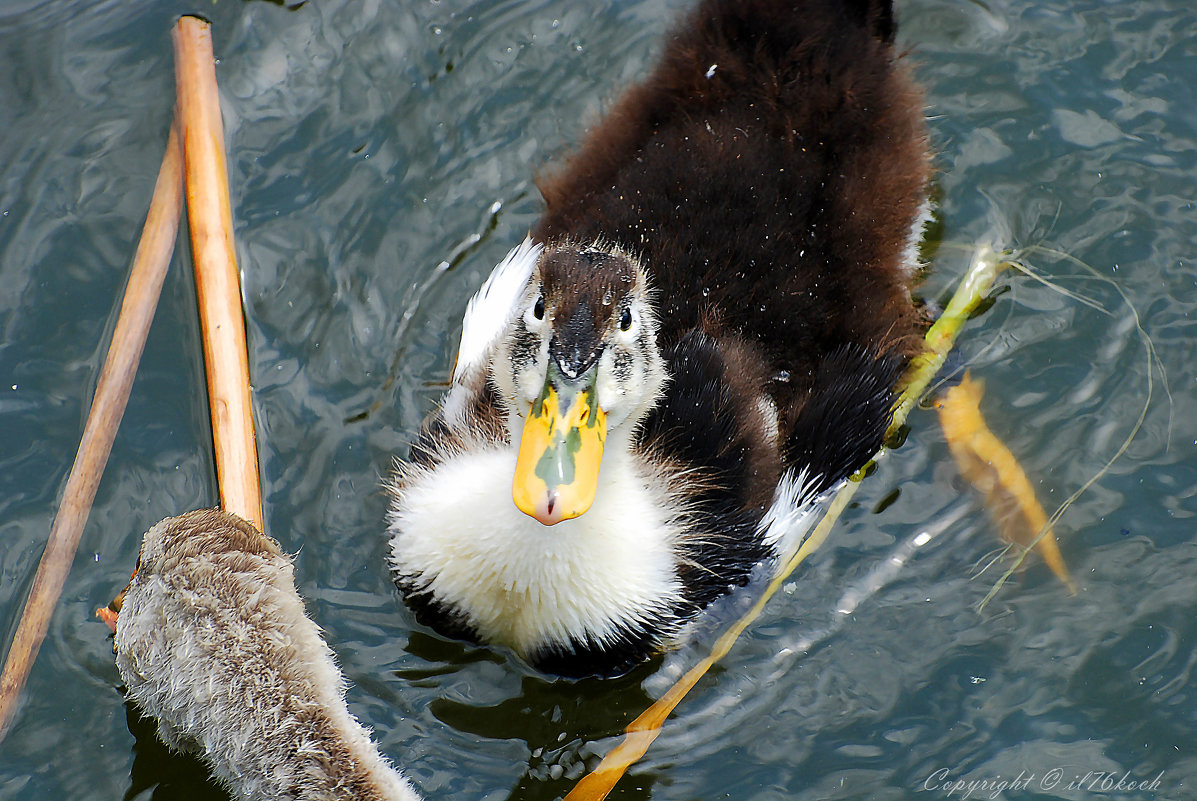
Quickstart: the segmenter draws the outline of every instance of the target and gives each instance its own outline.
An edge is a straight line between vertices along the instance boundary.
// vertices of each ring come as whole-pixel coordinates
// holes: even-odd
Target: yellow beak
[[[544,388],[539,398],[532,405],[523,430],[513,484],[513,499],[519,509],[547,526],[582,515],[589,509],[595,497],[599,470],[606,433],[605,412],[598,406],[594,384],[598,369],[593,368],[576,380],[568,380],[551,364]]]

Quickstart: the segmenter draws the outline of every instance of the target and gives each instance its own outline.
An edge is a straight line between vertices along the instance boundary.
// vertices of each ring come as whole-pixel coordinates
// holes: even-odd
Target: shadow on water
[[[134,739],[132,764],[129,787],[124,796],[124,801],[212,801],[223,798],[232,801],[232,796],[212,777],[206,764],[197,756],[174,751],[164,744],[157,734],[157,720],[144,716],[134,704],[126,702],[126,717],[129,730]]]
[[[583,775],[596,767],[600,758],[592,745],[596,737],[618,737],[627,723],[653,702],[641,687],[642,676],[632,675],[618,679],[570,681],[527,676],[521,682],[520,694],[492,706],[481,707],[440,698],[431,707],[432,714],[458,731],[492,739],[519,739],[529,747],[528,764],[508,797],[525,801],[560,798],[570,790]],[[653,781],[642,774],[635,777],[640,782],[639,793],[624,797],[649,798]]]
[[[443,697],[433,699],[428,707],[433,717],[455,732],[491,741],[519,741],[527,746],[527,763],[508,797],[522,801],[547,801],[565,796],[583,775],[594,769],[611,744],[598,745],[598,741],[620,737],[628,724],[655,700],[644,689],[645,680],[661,667],[659,658],[622,677],[606,679],[557,679],[527,672],[520,681],[518,693],[492,704],[475,704]],[[406,681],[418,681],[452,672],[460,666],[481,661],[507,662],[508,669],[520,669],[514,658],[506,659],[489,649],[479,648],[415,631],[408,641],[406,652],[426,661],[431,667],[396,671],[395,676]],[[650,797],[655,778],[648,773],[634,773],[621,784],[621,798],[637,799]]]

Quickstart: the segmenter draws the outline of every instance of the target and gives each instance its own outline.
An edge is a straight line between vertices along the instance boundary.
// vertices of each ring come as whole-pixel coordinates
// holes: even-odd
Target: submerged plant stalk
[[[1047,565],[1074,596],[1078,590],[1069,574],[1050,524],[1029,480],[1015,456],[989,429],[980,411],[984,382],[972,379],[967,370],[961,383],[947,392],[937,405],[945,438],[962,476],[983,494],[1003,539],[1022,554],[1033,548],[1041,555]]]

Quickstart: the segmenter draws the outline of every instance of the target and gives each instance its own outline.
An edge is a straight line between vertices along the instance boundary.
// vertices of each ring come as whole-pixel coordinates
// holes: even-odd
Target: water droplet
[[[701,291],[701,293],[704,298],[709,296],[710,292],[710,291],[709,287],[703,287]]]

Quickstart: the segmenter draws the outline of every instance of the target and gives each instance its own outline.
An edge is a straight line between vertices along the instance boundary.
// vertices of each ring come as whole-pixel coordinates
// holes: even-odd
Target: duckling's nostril
[[[560,496],[558,491],[554,489],[549,489],[537,504],[533,517],[545,526],[552,526],[564,520],[564,507],[560,502]]]

